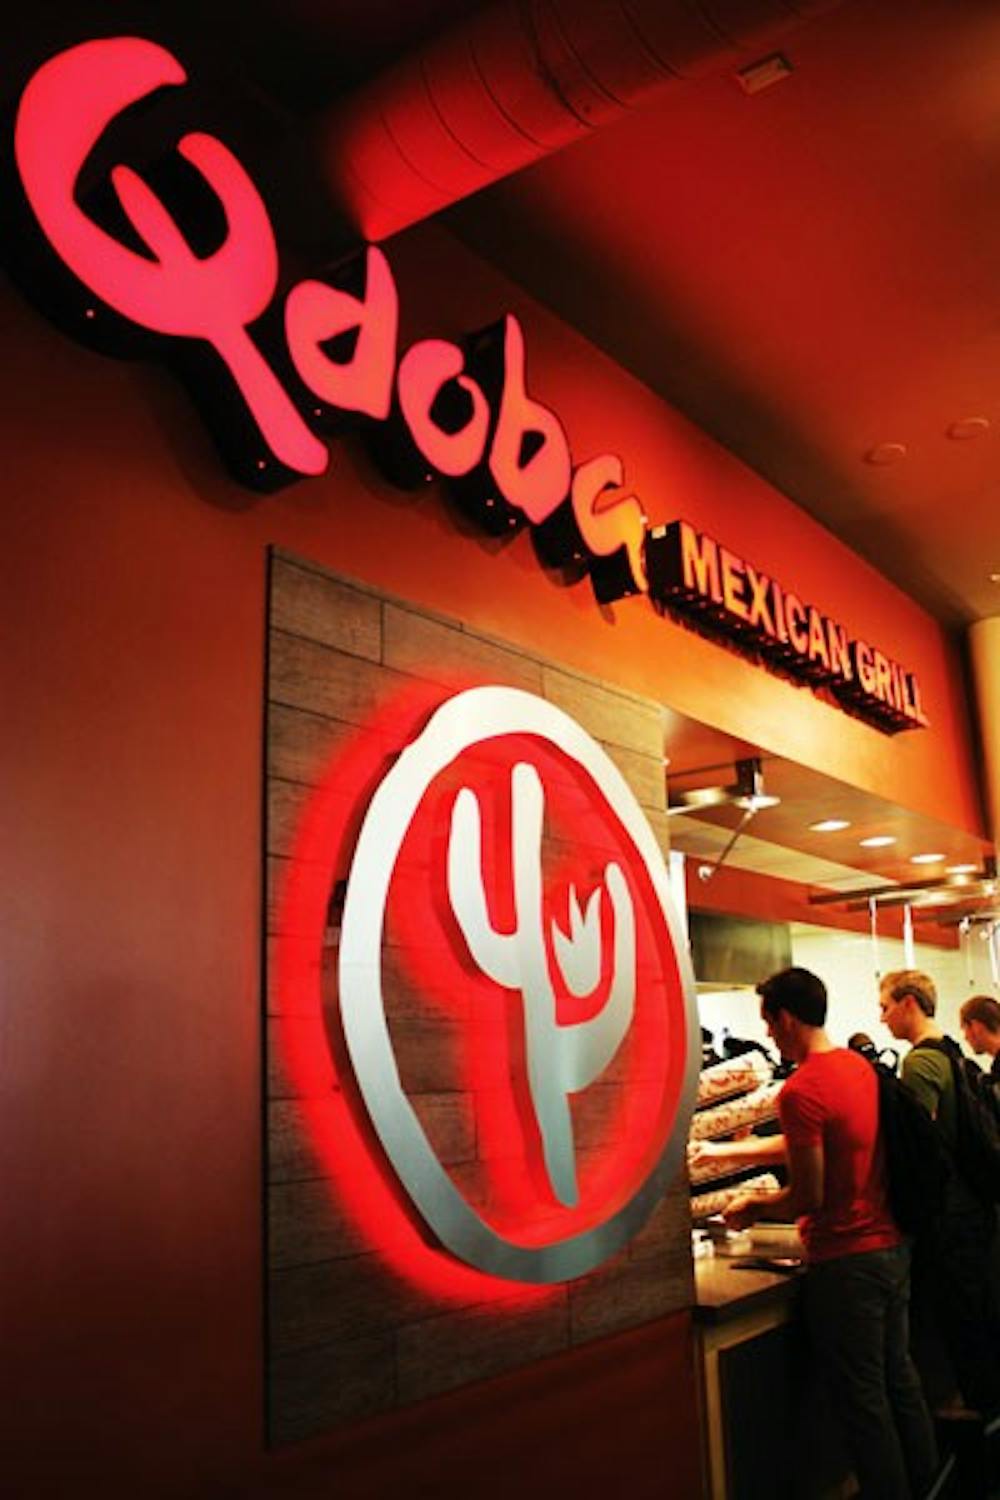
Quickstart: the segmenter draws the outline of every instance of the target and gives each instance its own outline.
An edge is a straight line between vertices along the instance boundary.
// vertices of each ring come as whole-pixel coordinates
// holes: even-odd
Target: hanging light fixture
[[[697,813],[714,807],[735,806],[753,814],[779,804],[781,798],[765,791],[763,767],[760,758],[754,757],[737,761],[734,767],[736,780],[727,784],[715,783],[670,792],[667,811],[669,815]]]
[[[877,925],[877,902],[873,894],[868,902],[874,973],[877,986],[881,978]]]

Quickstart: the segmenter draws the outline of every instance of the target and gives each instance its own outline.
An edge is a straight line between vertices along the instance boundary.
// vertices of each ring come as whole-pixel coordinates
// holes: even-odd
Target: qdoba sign
[[[691,585],[684,562],[672,565],[671,528],[649,531],[642,501],[625,488],[623,462],[609,453],[574,464],[565,430],[555,413],[527,393],[523,331],[513,315],[459,344],[441,338],[418,341],[397,358],[397,290],[388,262],[375,246],[326,275],[301,280],[278,299],[279,257],[270,217],[254,183],[235,155],[213,134],[191,131],[141,173],[121,161],[95,184],[93,157],[103,138],[137,104],[186,82],[186,71],[166,49],[136,37],[85,42],[48,60],[27,83],[17,111],[13,154],[25,202],[20,236],[31,258],[23,279],[34,295],[48,258],[51,308],[56,304],[75,334],[103,346],[149,340],[194,388],[236,477],[263,491],[326,470],[330,453],[318,433],[358,421],[389,478],[406,487],[439,476],[481,528],[497,536],[530,525],[544,562],[587,572],[602,603],[640,592],[745,650],[814,685],[827,684],[845,706],[889,731],[926,725],[915,678],[863,641],[847,642],[842,629],[772,582],[755,587],[752,567],[720,549],[710,588]],[[699,579],[713,566],[702,545]]]
[[[693,977],[673,909],[665,863],[649,823],[616,766],[574,720],[545,700],[517,689],[473,688],[444,701],[393,763],[370,797],[351,857],[340,929],[336,1016],[328,1018],[332,1058],[346,1057],[348,1072],[335,1064],[343,1090],[352,1090],[368,1163],[349,1167],[349,1190],[361,1190],[364,1173],[390,1174],[435,1242],[458,1261],[501,1280],[548,1285],[584,1275],[621,1249],[641,1227],[676,1175],[686,1140],[700,1060]],[[424,1036],[440,1034],[454,1109],[466,1117],[477,1160],[462,1179],[450,1170],[414,1095],[399,1046],[393,999],[401,971],[409,976],[407,1015],[417,1010]],[[389,982],[385,954],[395,953]]]
[[[917,678],[869,643],[849,637],[845,627],[775,579],[683,520],[652,530],[647,538],[646,555],[650,591],[701,628],[726,636],[736,648],[756,654],[807,681],[830,686],[843,703],[857,708],[889,732],[926,725]]]

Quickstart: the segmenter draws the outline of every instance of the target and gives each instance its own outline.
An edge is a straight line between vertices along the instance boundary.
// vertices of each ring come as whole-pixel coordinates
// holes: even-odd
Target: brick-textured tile
[[[561,1288],[530,1304],[498,1302],[436,1317],[426,1321],[401,1327],[396,1333],[400,1399],[415,1400],[452,1389],[559,1352],[569,1346],[567,1299],[565,1289]]]
[[[271,1360],[268,1383],[269,1437],[277,1444],[301,1440],[324,1432],[341,1423],[379,1412],[395,1404],[396,1386],[391,1335],[375,1335],[280,1356]]]
[[[572,1343],[577,1344],[610,1335],[653,1320],[690,1305],[693,1299],[690,1279],[669,1278],[658,1258],[630,1259],[622,1253],[611,1264],[570,1287],[570,1322]],[[690,1266],[690,1241],[686,1258]]]
[[[271,1184],[269,1195],[269,1261],[273,1269],[283,1269],[363,1254],[371,1248],[362,1230],[356,1226],[339,1198],[335,1185],[326,1179]]]
[[[450,626],[391,604],[385,604],[384,662],[386,666],[446,685],[464,686],[494,683],[540,693],[542,682],[542,666],[529,657],[486,641],[458,626]]]
[[[378,661],[382,650],[381,601],[375,596],[280,556],[273,559],[272,567],[270,627],[309,639],[347,654]]]

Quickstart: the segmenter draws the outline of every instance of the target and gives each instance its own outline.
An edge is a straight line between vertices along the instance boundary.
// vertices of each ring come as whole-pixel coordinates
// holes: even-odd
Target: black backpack
[[[956,1167],[959,1174],[976,1195],[985,1203],[1000,1203],[1000,1102],[991,1080],[972,1060],[965,1057],[957,1043],[948,1037],[925,1040],[917,1045],[946,1053],[950,1060],[956,1093],[957,1115],[957,1140]]]
[[[884,1158],[889,1205],[896,1223],[904,1233],[918,1236],[935,1222],[942,1211],[946,1185],[951,1170],[947,1150],[937,1127],[926,1110],[891,1068],[871,1058],[878,1082],[880,1131]]]

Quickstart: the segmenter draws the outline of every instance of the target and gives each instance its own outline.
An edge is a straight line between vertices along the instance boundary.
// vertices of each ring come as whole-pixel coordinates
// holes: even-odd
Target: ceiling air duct
[[[497,0],[332,107],[320,124],[323,171],[339,208],[366,240],[380,240],[614,121],[668,82],[726,71],[818,13],[833,9],[841,0]]]

